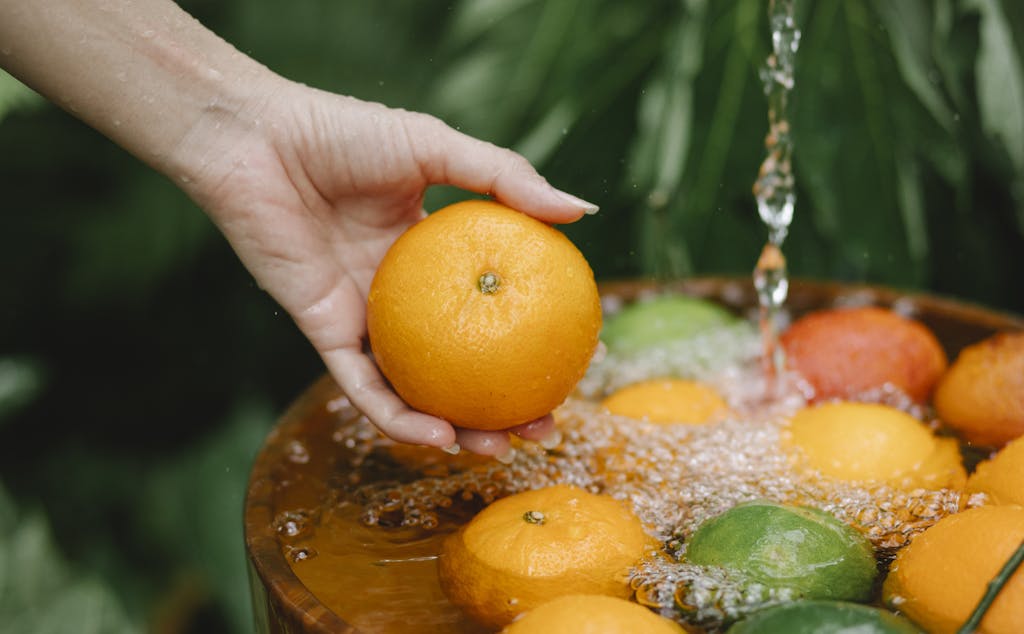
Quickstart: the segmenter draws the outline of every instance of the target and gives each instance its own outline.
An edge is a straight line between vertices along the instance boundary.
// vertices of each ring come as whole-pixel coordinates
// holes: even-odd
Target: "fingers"
[[[489,195],[510,206],[548,223],[565,223],[577,220],[584,214],[592,214],[598,212],[598,206],[554,188],[519,154],[455,131],[436,118],[418,113],[408,113],[409,138],[421,169],[431,184],[450,184],[472,191]]]
[[[387,436],[399,442],[445,448],[451,447],[456,441],[456,431],[450,424],[440,419],[409,408],[386,384],[372,360],[360,351],[348,348],[340,348],[321,354],[329,371],[354,406]]]

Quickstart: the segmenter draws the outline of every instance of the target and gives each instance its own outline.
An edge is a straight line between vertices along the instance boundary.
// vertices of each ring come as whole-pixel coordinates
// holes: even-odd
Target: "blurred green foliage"
[[[319,362],[285,315],[256,287],[203,215],[177,189],[96,134],[0,73],[0,480],[12,496],[0,498],[0,624],[45,616],[52,631],[80,631],[81,614],[110,621],[100,630],[247,631],[249,627],[240,515],[248,465],[275,415],[322,370]],[[482,0],[399,2],[192,0],[181,4],[221,35],[278,72],[317,87],[438,115],[462,131],[524,152],[555,185],[601,204],[601,213],[566,228],[602,278],[749,272],[765,238],[750,190],[762,157],[767,105],[757,74],[769,49],[764,0],[653,0],[637,4],[603,0]],[[946,294],[1010,311],[1024,312],[1024,12],[1017,0],[864,0],[814,3],[797,0],[798,21],[803,33],[791,110],[799,201],[786,252],[796,276],[872,282]],[[440,187],[427,197],[431,209],[461,195]],[[69,597],[44,613],[36,602],[56,594]],[[82,614],[81,597],[100,607]]]

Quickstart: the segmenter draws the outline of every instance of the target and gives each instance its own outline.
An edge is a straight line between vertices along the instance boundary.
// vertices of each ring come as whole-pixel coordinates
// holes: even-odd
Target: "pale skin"
[[[374,272],[388,246],[409,226],[425,215],[421,201],[429,184],[448,184],[487,195],[549,223],[571,223],[597,207],[551,187],[520,155],[456,132],[436,118],[313,89],[287,80],[234,49],[169,0],[0,0],[0,63],[2,67],[175,182],[211,217],[257,282],[290,314],[354,405],[385,434],[398,441],[510,458],[509,433],[458,429],[435,417],[411,409],[392,391],[365,350],[365,298]],[[550,415],[508,431],[531,440],[551,439],[556,432]]]

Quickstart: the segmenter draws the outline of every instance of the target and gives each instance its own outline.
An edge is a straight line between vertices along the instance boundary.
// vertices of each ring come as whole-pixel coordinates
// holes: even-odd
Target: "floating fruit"
[[[968,493],[985,493],[991,501],[997,504],[1013,504],[1024,505],[1024,437],[1020,437],[1008,444],[990,459],[979,463],[974,472],[967,481],[966,489]]]
[[[628,573],[652,546],[652,541],[635,515],[620,502],[610,497],[593,494],[576,487],[560,485],[516,494],[494,502],[444,542],[439,559],[439,580],[442,589],[451,602],[484,626],[497,629],[507,625],[518,615],[559,596],[570,594],[597,594],[626,598],[631,593],[627,580]]]
[[[920,630],[909,621],[890,612],[861,604],[835,601],[799,601],[789,604],[772,607],[758,612],[735,624],[727,630],[727,634],[920,634]]]
[[[585,372],[596,348],[601,324],[600,301],[591,269],[582,255],[561,232],[533,218],[494,202],[478,200],[458,203],[435,212],[406,231],[390,248],[377,270],[368,295],[367,322],[371,346],[379,368],[408,405],[466,428],[501,429],[535,420],[560,405]]]
[[[647,634],[684,634],[683,628],[675,622],[656,614],[650,610],[625,599],[599,595],[567,595],[552,600],[530,611],[502,630],[502,634],[634,634],[640,632]]]
[[[863,600],[868,598],[877,572],[872,546],[859,532],[827,513],[813,508],[785,505],[764,501],[756,501],[738,505],[718,516],[705,521],[694,533],[686,547],[686,559],[699,565],[718,566],[738,572],[765,586],[792,588],[802,597],[824,599]]]
[[[783,445],[794,453],[797,464],[815,470],[826,476],[846,481],[883,482],[906,489],[921,487],[936,489],[943,488],[962,488],[967,477],[954,439],[935,437],[925,424],[896,408],[878,404],[843,402],[832,402],[804,408],[792,416],[783,435]]]
[[[601,338],[612,352],[634,352],[670,341],[689,338],[715,327],[734,322],[737,318],[724,307],[703,299],[675,294],[666,294],[630,304],[608,319],[601,334]]]
[[[901,316],[890,310],[876,307],[814,311],[797,320],[781,337],[788,364],[802,375],[815,390],[815,399],[850,398],[889,384],[898,388],[919,403],[926,402],[936,382],[948,366],[945,353],[931,331],[921,323]]]
[[[609,413],[659,423],[681,423],[702,424],[723,418],[729,411],[728,406],[719,394],[710,386],[696,381],[677,379],[657,379],[638,383],[622,388],[603,400],[602,405]]]
[[[940,381],[935,392],[934,405],[940,417],[971,443],[998,446],[1024,434],[1024,332],[997,334],[963,350]]]
[[[984,594],[988,583],[994,578],[1024,539],[1024,507],[1013,505],[1000,505],[973,508],[944,518],[920,534],[896,556],[883,588],[883,597],[888,604],[913,620],[926,630],[935,634],[956,632],[968,618]],[[977,631],[983,634],[1019,633],[1024,622],[1024,567],[1010,578],[988,610]]]

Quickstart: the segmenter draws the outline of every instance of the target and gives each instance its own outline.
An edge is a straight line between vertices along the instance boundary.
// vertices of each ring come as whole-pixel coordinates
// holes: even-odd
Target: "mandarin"
[[[586,371],[597,345],[601,322],[601,304],[592,271],[581,253],[561,232],[533,218],[495,202],[478,200],[458,203],[435,212],[407,230],[390,248],[377,270],[368,295],[367,324],[371,348],[381,371],[409,406],[469,429],[502,429],[537,419],[560,405]]]
[[[855,397],[864,392],[890,384],[898,388],[919,403],[926,402],[936,382],[948,366],[946,355],[933,333],[921,323],[901,316],[892,310],[876,307],[862,307],[823,310],[810,313],[797,320],[780,338],[789,364],[813,386],[816,400]]]
[[[962,488],[966,479],[956,442],[952,439],[935,437],[926,425],[903,411],[886,405],[850,402],[831,402],[801,409],[792,416],[783,434],[783,444],[798,464],[839,480],[883,482],[903,488]]]
[[[935,392],[934,405],[940,417],[968,441],[977,444],[998,446],[1024,434],[1024,332],[997,334],[964,349],[940,381]]]
[[[646,634],[682,634],[686,631],[677,623],[661,616],[640,605],[624,599],[609,596],[576,594],[563,596],[548,602],[530,611],[502,630],[502,634],[633,634],[640,631]]]
[[[1024,508],[1016,505],[999,505],[973,508],[944,518],[917,536],[896,556],[883,587],[883,599],[929,632],[939,634],[956,632],[968,618],[984,594],[988,583],[994,578],[1024,539]],[[984,634],[1019,633],[1024,622],[1024,569],[1018,569],[1004,586],[987,612],[976,631]]]
[[[720,395],[710,386],[696,381],[679,379],[656,379],[633,384],[616,391],[602,401],[602,407],[612,414],[659,423],[679,423],[702,424],[721,419],[728,414],[729,408]]]
[[[1006,445],[993,457],[980,463],[967,481],[966,493],[985,493],[994,504],[1016,504],[1024,506],[1024,437],[1020,437]]]
[[[639,520],[625,505],[610,497],[593,494],[573,486],[559,485],[515,494],[492,503],[443,543],[439,559],[438,574],[440,585],[449,600],[482,625],[495,629],[505,626],[517,616],[559,596],[570,594],[598,594],[626,598],[631,594],[627,579],[630,569],[637,565],[654,543]]]

